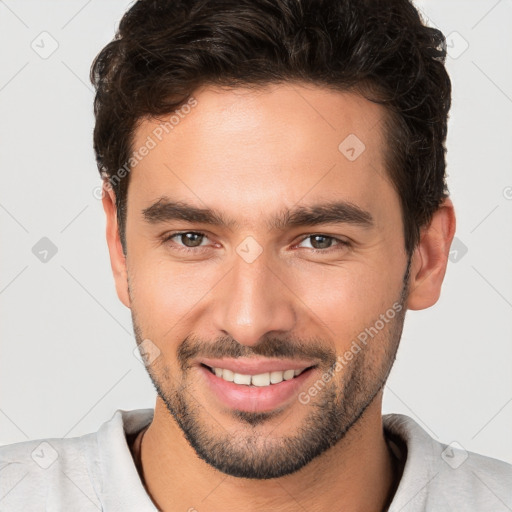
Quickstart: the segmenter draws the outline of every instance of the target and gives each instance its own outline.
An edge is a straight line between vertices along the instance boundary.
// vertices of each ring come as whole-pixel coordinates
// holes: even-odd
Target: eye
[[[206,234],[201,232],[187,231],[189,232],[178,232],[164,235],[163,242],[170,245],[173,250],[188,252],[197,252],[205,249],[208,245],[208,238]],[[310,249],[310,252],[324,254],[343,249],[351,244],[349,242],[332,236],[321,234],[311,234],[302,239],[298,246],[299,247],[306,242],[310,240],[310,247],[302,246],[303,248]]]
[[[208,244],[202,244],[207,238],[205,234],[200,232],[178,232],[165,236],[164,241],[166,243],[170,242],[176,249],[181,250],[188,251],[192,251],[196,248],[203,247]]]
[[[303,243],[308,240],[310,241],[312,252],[317,253],[327,253],[333,250],[342,249],[349,245],[349,242],[328,235],[318,234],[312,234],[314,235],[309,235],[302,240],[299,245]]]

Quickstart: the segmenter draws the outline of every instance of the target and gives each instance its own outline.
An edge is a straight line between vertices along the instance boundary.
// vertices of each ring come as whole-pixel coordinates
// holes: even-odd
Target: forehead
[[[164,195],[176,199],[182,198],[198,205],[220,205],[226,211],[251,214],[320,199],[345,199],[368,209],[378,196],[393,200],[393,189],[385,172],[383,123],[386,113],[383,107],[367,100],[354,93],[334,91],[310,85],[275,84],[257,89],[230,89],[210,86],[201,88],[194,93],[195,105],[180,112],[171,119],[171,115],[142,122],[135,131],[132,150],[140,152],[144,146],[151,147],[132,169],[128,190],[129,202],[133,201],[142,207]]]

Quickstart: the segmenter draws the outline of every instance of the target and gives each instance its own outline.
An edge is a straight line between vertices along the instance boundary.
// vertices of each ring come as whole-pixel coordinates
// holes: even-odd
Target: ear
[[[456,224],[454,209],[451,199],[447,198],[433,215],[430,224],[421,230],[420,241],[413,254],[411,265],[411,271],[409,287],[409,295],[407,301],[407,308],[413,310],[419,310],[427,308],[435,304],[439,298],[442,284],[446,270],[450,248],[454,236]]]
[[[104,210],[106,215],[106,236],[110,257],[111,266],[115,282],[117,294],[122,303],[129,308],[130,304],[128,289],[126,258],[123,252],[122,246],[119,234],[115,194],[108,180],[104,180],[102,201]]]

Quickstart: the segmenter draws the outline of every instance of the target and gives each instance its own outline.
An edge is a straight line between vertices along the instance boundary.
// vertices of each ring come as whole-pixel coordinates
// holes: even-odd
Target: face
[[[399,199],[385,171],[384,109],[352,93],[333,92],[318,87],[281,84],[254,90],[205,87],[193,94],[198,103],[165,134],[159,126],[163,120],[143,122],[136,130],[133,149],[139,149],[151,139],[156,143],[131,172],[127,201],[126,240],[126,275],[117,277],[119,295],[131,310],[137,339],[149,353],[158,354],[147,367],[159,396],[199,456],[217,469],[231,475],[252,478],[271,478],[293,473],[342,439],[383,388],[399,343],[405,311],[407,264]]]

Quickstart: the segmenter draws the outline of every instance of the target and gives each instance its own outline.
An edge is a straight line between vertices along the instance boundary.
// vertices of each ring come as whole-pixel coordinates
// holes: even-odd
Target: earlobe
[[[450,247],[454,236],[456,224],[454,209],[451,199],[447,198],[433,215],[430,224],[422,229],[420,241],[413,254],[407,304],[408,309],[417,310],[425,309],[435,304],[439,298],[442,284],[446,271]]]
[[[107,180],[103,181],[103,195],[102,200],[103,206],[106,216],[106,238],[109,251],[111,266],[114,278],[117,294],[122,303],[129,308],[130,304],[128,289],[126,258],[124,254],[119,234],[115,193]]]

